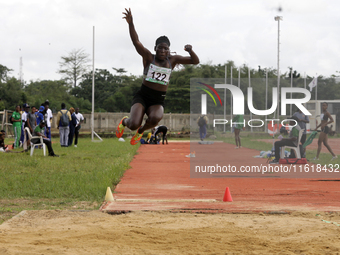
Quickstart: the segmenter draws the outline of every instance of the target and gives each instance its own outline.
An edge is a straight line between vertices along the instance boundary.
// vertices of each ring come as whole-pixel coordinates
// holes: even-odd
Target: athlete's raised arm
[[[189,57],[185,56],[177,55],[172,56],[173,60],[174,60],[174,64],[195,64],[195,65],[199,64],[199,59],[195,52],[193,51],[192,47],[193,46],[188,44],[184,46],[184,50],[188,52],[190,56]]]
[[[125,18],[129,26],[129,31],[132,42],[135,47],[137,51],[143,58],[147,58],[151,56],[152,56],[151,52],[143,46],[141,42],[140,43],[139,38],[134,26],[133,21],[132,13],[130,8],[128,9],[125,8],[125,11],[127,11],[122,13],[125,15],[123,18],[124,20]]]

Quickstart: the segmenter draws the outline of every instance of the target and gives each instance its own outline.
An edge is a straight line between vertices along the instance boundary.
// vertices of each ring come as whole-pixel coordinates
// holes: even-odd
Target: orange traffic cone
[[[225,191],[224,197],[223,198],[223,202],[232,202],[233,200],[230,193],[229,188],[228,186]]]

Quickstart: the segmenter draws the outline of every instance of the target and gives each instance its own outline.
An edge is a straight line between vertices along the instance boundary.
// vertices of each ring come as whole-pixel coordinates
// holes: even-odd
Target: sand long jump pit
[[[296,212],[289,214],[265,214],[261,213],[253,214],[206,214],[172,213],[163,211],[151,212],[136,211],[127,214],[111,215],[97,211],[87,212],[55,211],[24,211],[14,218],[0,226],[0,254],[124,254],[336,254],[340,253],[339,227],[332,222],[340,222],[340,216],[336,213]]]

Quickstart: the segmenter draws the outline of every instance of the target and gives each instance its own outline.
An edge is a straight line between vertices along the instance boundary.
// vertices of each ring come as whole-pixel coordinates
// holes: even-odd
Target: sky
[[[290,66],[303,76],[311,76],[322,75],[328,77],[340,71],[340,30],[340,1],[334,0],[184,0],[72,0],[0,0],[0,64],[12,69],[11,76],[19,77],[21,57],[23,62],[22,71],[25,82],[40,80],[57,80],[62,77],[57,72],[62,56],[67,56],[72,50],[83,49],[89,56],[91,66],[93,55],[93,38],[95,52],[94,57],[95,68],[106,69],[115,74],[113,68],[124,68],[128,74],[142,75],[142,59],[131,43],[126,20],[122,19],[124,8],[131,8],[136,30],[143,45],[153,53],[155,41],[161,35],[167,35],[171,42],[170,50],[180,55],[188,55],[183,46],[190,43],[203,64],[222,65],[231,60],[238,66],[246,65],[252,68],[277,68],[278,54],[278,21],[273,20],[275,16],[282,16],[280,23],[280,71],[285,74]],[[93,27],[95,32],[93,37]]]

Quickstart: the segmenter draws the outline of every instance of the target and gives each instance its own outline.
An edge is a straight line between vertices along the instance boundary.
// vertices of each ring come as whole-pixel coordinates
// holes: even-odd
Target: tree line
[[[23,84],[16,78],[11,75],[11,69],[0,64],[0,109],[14,110],[16,105],[26,103],[37,107],[47,99],[50,101],[50,108],[55,112],[60,109],[62,101],[69,107],[79,107],[83,113],[90,113],[92,109],[92,71],[86,68],[87,62],[84,52],[78,50],[76,55],[80,55],[83,62],[79,64],[79,58],[72,64],[68,65],[72,58],[63,57],[58,72],[64,76],[59,80],[51,80],[33,81]],[[112,70],[100,69],[95,69],[95,112],[129,112],[133,96],[142,85],[143,76],[127,75],[124,68],[112,68]],[[165,113],[190,113],[190,78],[225,78],[225,68],[228,73],[227,78],[228,84],[231,80],[230,75],[232,70],[232,81],[234,85],[238,84],[239,67],[235,66],[233,61],[217,65],[207,64],[200,64],[196,66],[182,66],[176,67],[172,74],[165,101]],[[249,83],[248,76],[250,72],[253,91],[253,101],[255,109],[268,109],[271,105],[271,88],[276,87],[277,75],[276,69],[270,68],[261,68],[253,69],[243,64],[240,68],[240,77],[241,89],[246,96]],[[340,92],[336,84],[335,75],[329,78],[318,76],[318,99],[340,99]],[[288,67],[288,71],[281,75],[281,86],[290,87],[290,76],[293,75],[293,87],[304,87],[305,82],[298,72]],[[268,106],[264,105],[265,83],[266,72],[269,80]],[[307,77],[307,85],[311,81],[313,77]],[[74,65],[80,66],[81,70],[75,70]],[[226,106],[228,112],[231,104],[227,102]],[[312,100],[315,96],[315,88],[312,93]],[[205,93],[201,91],[196,93]]]

